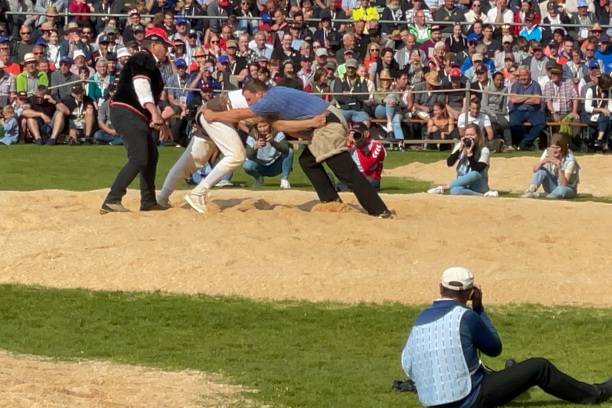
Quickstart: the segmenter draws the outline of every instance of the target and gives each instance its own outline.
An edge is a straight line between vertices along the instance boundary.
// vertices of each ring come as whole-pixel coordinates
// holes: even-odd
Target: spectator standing
[[[577,381],[560,371],[548,360],[541,358],[532,358],[495,372],[488,372],[480,360],[480,353],[495,357],[502,352],[502,344],[496,329],[484,309],[482,290],[474,284],[474,275],[469,269],[462,267],[452,267],[443,271],[439,286],[440,298],[418,315],[402,352],[401,360],[404,371],[415,383],[420,403],[425,406],[447,405],[461,407],[479,408],[503,406],[536,385],[549,394],[572,403],[591,404],[608,400],[612,394],[612,380],[593,385]],[[471,309],[466,305],[471,301]]]
[[[287,189],[291,188],[288,178],[292,170],[293,158],[293,150],[286,139],[284,133],[274,131],[268,122],[262,121],[256,125],[246,141],[246,159],[243,165],[245,172],[254,178],[256,187],[262,186],[264,181],[264,177],[272,177],[281,175],[280,189]]]
[[[510,96],[510,126],[512,134],[513,145],[518,145],[518,149],[528,149],[538,136],[539,137],[545,126],[545,117],[543,108],[542,93],[540,86],[536,81],[532,80],[529,68],[523,65],[518,68],[518,81],[513,84],[511,88],[511,93],[515,95]],[[530,122],[530,127],[524,126],[524,122]]]
[[[523,197],[526,198],[534,198],[538,196],[537,191],[541,185],[547,194],[547,198],[564,199],[575,198],[577,195],[577,188],[579,181],[579,172],[580,168],[573,153],[568,147],[567,138],[557,133],[552,135],[549,147],[543,153],[538,163],[534,168],[531,183]]]

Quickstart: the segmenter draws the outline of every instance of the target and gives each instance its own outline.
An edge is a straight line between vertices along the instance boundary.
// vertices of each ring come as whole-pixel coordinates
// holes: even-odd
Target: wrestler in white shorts
[[[198,168],[206,164],[218,147],[224,157],[214,166],[212,170],[189,194],[185,195],[185,201],[195,210],[200,213],[205,213],[210,189],[218,183],[225,176],[242,165],[246,157],[245,148],[234,126],[220,122],[208,123],[199,111],[196,117],[196,122],[207,134],[210,140],[197,136],[193,137],[186,150],[169,171],[162,188],[157,198],[159,205],[170,206],[169,198],[179,181],[184,179]],[[206,108],[217,111],[249,107],[240,89],[214,98],[206,104]]]

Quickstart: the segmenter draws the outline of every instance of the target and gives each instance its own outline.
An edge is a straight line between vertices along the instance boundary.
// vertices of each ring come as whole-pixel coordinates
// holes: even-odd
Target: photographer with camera
[[[350,151],[351,155],[359,170],[373,187],[378,191],[380,191],[383,166],[386,155],[384,147],[380,141],[372,139],[369,129],[363,124],[359,124],[350,130],[348,138]],[[340,182],[337,186],[339,191],[349,191],[348,187],[344,184]]]
[[[474,274],[466,267],[450,267],[443,272],[439,287],[441,297],[417,316],[401,356],[401,363],[405,372],[415,383],[419,400],[424,407],[438,406],[464,408],[476,408],[495,407],[505,405],[533,386],[538,386],[547,393],[563,400],[577,404],[596,404],[608,400],[612,394],[612,379],[600,384],[589,384],[578,381],[558,370],[549,360],[542,358],[533,358],[517,363],[507,364],[505,369],[495,372],[486,369],[480,360],[479,353],[494,357],[501,354],[502,344],[496,329],[484,309],[482,290],[474,284]],[[467,305],[471,300],[471,308]]]
[[[274,131],[269,123],[263,121],[256,124],[246,141],[246,159],[243,166],[246,173],[255,178],[255,187],[263,185],[264,176],[271,177],[281,175],[280,188],[287,189],[291,188],[288,178],[292,170],[293,156],[293,150],[287,141],[283,133]]]
[[[456,164],[457,178],[446,186],[439,186],[427,191],[431,194],[443,194],[447,189],[453,195],[497,196],[497,191],[489,191],[488,180],[488,172],[490,152],[486,145],[485,139],[478,124],[472,123],[465,126],[464,135],[455,146],[451,154],[447,159],[447,165],[450,167]]]

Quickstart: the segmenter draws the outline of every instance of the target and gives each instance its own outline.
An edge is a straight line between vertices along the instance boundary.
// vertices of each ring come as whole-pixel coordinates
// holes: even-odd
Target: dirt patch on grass
[[[612,206],[602,203],[437,196],[423,194],[385,196],[389,206],[398,212],[395,220],[382,220],[362,214],[352,194],[344,195],[346,205],[319,205],[312,192],[226,190],[213,192],[213,211],[204,216],[180,207],[157,213],[97,214],[105,192],[40,191],[28,193],[0,192],[0,233],[4,253],[0,261],[0,282],[111,290],[134,290],[239,295],[253,298],[381,302],[426,303],[436,296],[439,275],[446,266],[459,264],[471,267],[484,290],[486,304],[522,303],[612,305],[612,281],[609,239],[612,228]],[[133,209],[138,209],[138,194],[131,190],[124,204]]]
[[[516,192],[522,192],[526,190],[530,181],[533,167],[538,161],[539,157],[526,157],[504,158],[492,156],[489,173],[490,188],[496,190]],[[581,168],[580,176],[579,193],[591,194],[595,196],[612,196],[612,177],[606,176],[612,173],[612,156],[590,155],[588,156],[579,156],[578,161]],[[436,184],[448,184],[455,176],[455,168],[447,166],[445,160],[427,164],[419,163],[412,163],[408,165],[385,171],[385,176],[410,177],[430,181]]]
[[[169,372],[155,369],[93,361],[69,362],[56,361],[27,356],[17,356],[0,351],[0,382],[2,386],[0,390],[0,407],[13,408],[30,408],[34,407],[57,408],[145,408],[179,407],[188,408],[242,406],[253,406],[239,395],[242,387],[224,384],[222,378],[194,371]]]

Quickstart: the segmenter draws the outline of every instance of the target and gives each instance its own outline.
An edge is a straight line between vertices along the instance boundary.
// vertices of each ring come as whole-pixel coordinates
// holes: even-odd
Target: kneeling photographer
[[[447,159],[447,165],[450,167],[456,165],[457,178],[446,186],[439,186],[428,190],[428,193],[438,194],[442,194],[447,190],[453,195],[497,196],[497,192],[489,191],[488,180],[488,173],[490,152],[486,145],[485,139],[478,125],[474,124],[468,124],[465,128],[464,137],[455,145],[451,154]]]

